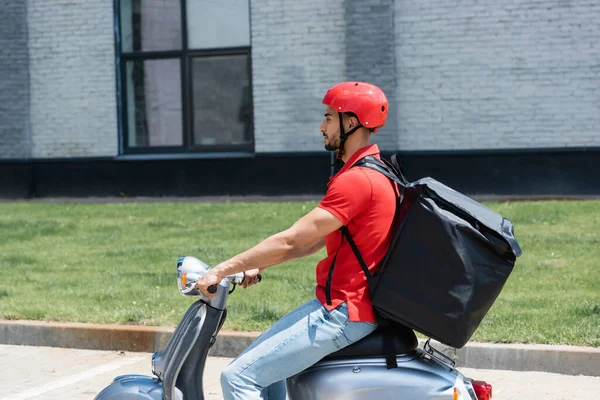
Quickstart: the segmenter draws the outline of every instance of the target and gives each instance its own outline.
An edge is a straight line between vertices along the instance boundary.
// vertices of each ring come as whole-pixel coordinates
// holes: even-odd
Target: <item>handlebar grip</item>
[[[256,276],[258,280],[258,282],[261,282],[262,278],[262,275],[261,274],[257,274],[257,276]],[[246,278],[245,273],[244,274],[244,278],[242,279],[242,283],[244,282]]]
[[[217,287],[216,285],[212,285],[207,288],[208,293],[213,294],[217,292]]]

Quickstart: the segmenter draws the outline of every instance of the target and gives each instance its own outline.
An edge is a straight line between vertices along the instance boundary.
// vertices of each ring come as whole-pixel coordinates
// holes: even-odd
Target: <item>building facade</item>
[[[318,130],[323,111],[321,100],[326,89],[342,80],[368,81],[379,85],[389,97],[389,122],[373,137],[385,153],[401,153],[410,180],[429,175],[469,194],[553,195],[600,194],[600,147],[600,3],[591,0],[449,1],[365,0],[300,1],[280,0],[114,0],[0,0],[0,197],[116,195],[220,195],[321,193],[324,189],[330,162]]]

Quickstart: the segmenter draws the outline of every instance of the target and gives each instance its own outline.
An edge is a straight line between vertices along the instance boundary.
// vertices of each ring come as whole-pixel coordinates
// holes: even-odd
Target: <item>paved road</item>
[[[111,382],[113,377],[120,374],[135,373],[150,375],[150,353],[124,353],[104,351],[4,345],[0,345],[0,364],[3,368],[0,377],[0,400],[22,400],[26,399],[49,400],[89,400],[105,386]],[[600,377],[570,376],[537,372],[522,372],[491,370],[478,370],[462,368],[464,374],[473,378],[486,380],[493,384],[494,392],[493,400],[519,400],[542,399],[547,400],[572,399],[600,399]],[[205,384],[207,392],[207,400],[222,399],[219,384],[220,370],[231,360],[227,358],[210,357],[205,372]]]

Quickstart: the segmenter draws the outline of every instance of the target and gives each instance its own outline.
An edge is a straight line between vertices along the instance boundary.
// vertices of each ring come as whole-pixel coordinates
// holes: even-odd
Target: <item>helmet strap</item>
[[[341,160],[344,153],[344,145],[348,137],[353,133],[363,126],[359,123],[358,125],[347,132],[344,131],[343,120],[343,113],[338,112],[340,128],[340,143],[339,147],[336,152],[336,159]]]

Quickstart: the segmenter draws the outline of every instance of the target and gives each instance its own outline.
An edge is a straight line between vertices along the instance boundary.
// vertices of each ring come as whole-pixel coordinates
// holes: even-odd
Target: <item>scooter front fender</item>
[[[163,386],[160,380],[152,377],[141,375],[125,375],[116,377],[112,383],[101,391],[93,400],[163,400]],[[175,400],[183,400],[183,396],[177,388],[175,391]]]

